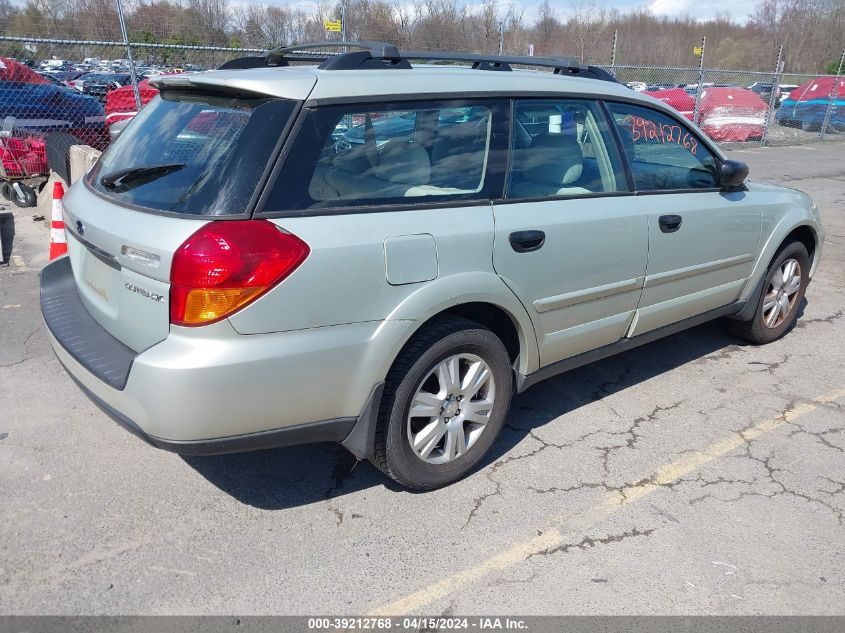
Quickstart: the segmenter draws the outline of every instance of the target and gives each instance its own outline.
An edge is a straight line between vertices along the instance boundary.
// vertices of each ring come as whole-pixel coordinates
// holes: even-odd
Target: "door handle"
[[[659,225],[662,232],[667,233],[671,233],[676,231],[680,228],[682,221],[682,217],[679,215],[664,215],[659,217]]]
[[[538,230],[528,230],[524,231],[513,232],[509,236],[509,240],[512,247],[515,252],[520,253],[535,251],[541,248],[545,241],[545,232]]]

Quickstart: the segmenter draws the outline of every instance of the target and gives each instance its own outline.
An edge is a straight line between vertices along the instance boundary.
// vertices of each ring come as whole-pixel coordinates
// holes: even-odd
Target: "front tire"
[[[810,260],[807,250],[803,243],[796,241],[786,243],[775,257],[766,273],[766,280],[753,318],[748,322],[728,321],[730,331],[754,344],[765,344],[779,339],[794,327],[809,280]]]
[[[513,388],[513,374],[507,350],[496,335],[476,322],[460,317],[447,317],[435,322],[416,335],[402,351],[388,374],[379,414],[373,462],[379,469],[405,487],[416,490],[429,490],[453,483],[470,472],[489,450],[501,430],[508,412]]]

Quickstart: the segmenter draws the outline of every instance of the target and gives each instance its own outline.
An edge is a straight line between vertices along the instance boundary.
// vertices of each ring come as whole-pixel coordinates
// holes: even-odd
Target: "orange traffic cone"
[[[52,213],[50,238],[49,261],[57,258],[67,253],[67,242],[63,218],[63,209],[62,200],[64,193],[64,189],[61,182],[55,182],[53,190]]]

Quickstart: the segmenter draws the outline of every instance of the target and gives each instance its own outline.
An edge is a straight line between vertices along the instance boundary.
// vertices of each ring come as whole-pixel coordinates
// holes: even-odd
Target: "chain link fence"
[[[57,39],[0,35],[0,82],[0,148],[3,158],[1,177],[4,181],[37,177],[45,168],[42,138],[47,132],[64,131],[101,150],[109,143],[109,126],[131,117],[157,93],[145,80],[157,74],[201,71],[216,68],[226,61],[240,56],[262,54],[266,49],[208,45],[194,45],[140,42],[128,44],[119,40]],[[715,69],[705,67],[664,67],[616,64],[615,59],[609,64],[599,64],[631,89],[648,93],[668,103],[700,126],[705,133],[726,148],[754,145],[791,145],[845,136],[845,80],[840,63],[837,75],[792,74],[784,71],[780,62],[769,72]],[[499,32],[493,32],[484,52],[523,55],[527,53],[523,42],[511,42]],[[378,33],[363,32],[351,36],[376,40]],[[435,43],[421,48],[448,50],[448,43]]]

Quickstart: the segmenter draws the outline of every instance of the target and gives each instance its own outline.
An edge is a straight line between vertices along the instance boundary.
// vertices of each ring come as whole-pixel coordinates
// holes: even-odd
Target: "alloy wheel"
[[[775,328],[781,325],[787,318],[794,308],[802,280],[800,263],[795,259],[791,258],[786,260],[777,268],[773,272],[769,279],[769,287],[763,301],[762,317],[764,325],[769,328]]]
[[[465,454],[477,441],[487,426],[495,401],[495,383],[491,369],[485,361],[475,354],[459,353],[448,357],[436,365],[417,387],[407,415],[407,436],[413,451],[421,459],[430,464],[443,464],[451,462]]]

